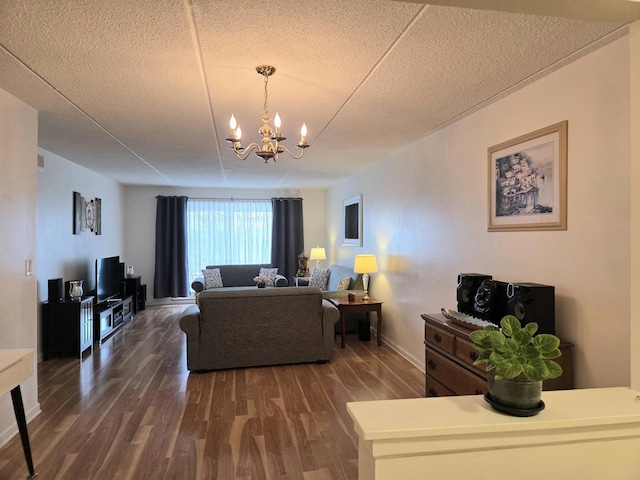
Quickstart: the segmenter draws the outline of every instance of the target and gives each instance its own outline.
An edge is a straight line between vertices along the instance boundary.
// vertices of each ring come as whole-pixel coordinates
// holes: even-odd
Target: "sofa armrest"
[[[182,331],[186,333],[188,338],[191,336],[195,336],[199,335],[200,331],[200,310],[198,305],[191,305],[184,311],[179,321],[179,325]]]
[[[202,292],[205,288],[205,282],[203,277],[196,277],[193,282],[192,281],[191,288],[196,292]]]
[[[339,311],[335,305],[327,299],[323,299],[322,304],[322,315],[323,323],[327,323],[331,327],[339,318]]]
[[[274,280],[274,286],[279,287],[287,287],[289,283],[287,278],[283,275],[277,274]]]

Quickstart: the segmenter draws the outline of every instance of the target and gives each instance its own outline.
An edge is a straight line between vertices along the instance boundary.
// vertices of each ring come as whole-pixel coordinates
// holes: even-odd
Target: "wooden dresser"
[[[484,365],[474,366],[473,364],[478,354],[468,336],[473,330],[448,320],[441,313],[421,315],[425,322],[425,342],[426,397],[483,394],[488,391],[486,370]],[[556,360],[561,366],[563,370],[562,376],[556,379],[548,380],[543,383],[543,390],[550,390],[569,389],[573,388],[573,374],[571,352],[572,344],[562,342],[560,346],[562,356]]]

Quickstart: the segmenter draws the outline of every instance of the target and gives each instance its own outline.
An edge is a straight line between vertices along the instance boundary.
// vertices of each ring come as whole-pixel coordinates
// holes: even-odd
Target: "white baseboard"
[[[411,355],[404,349],[400,347],[396,344],[383,335],[382,340],[383,344],[388,346],[399,354],[419,369],[422,373],[426,373],[426,370],[424,362],[424,358],[418,359]],[[372,329],[374,333],[372,333],[372,341],[377,338],[377,331],[374,329]]]
[[[17,422],[16,424],[15,422],[5,430],[0,433],[0,447],[4,446],[7,442],[11,440],[18,432]],[[32,408],[25,412],[27,424],[38,415],[41,413],[40,404],[36,403]],[[28,430],[28,424],[27,427]]]

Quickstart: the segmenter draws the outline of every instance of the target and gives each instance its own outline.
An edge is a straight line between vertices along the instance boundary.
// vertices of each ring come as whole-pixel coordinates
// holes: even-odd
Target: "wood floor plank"
[[[337,337],[334,360],[325,364],[304,364],[225,370],[191,375],[186,369],[185,337],[178,327],[178,317],[187,305],[148,307],[83,359],[55,358],[38,364],[39,398],[42,412],[28,424],[35,467],[40,480],[139,480],[154,479],[189,480],[233,479],[296,480],[357,480],[357,437],[346,409],[347,401],[421,397],[424,393],[424,374],[387,346],[378,347],[376,342],[359,342],[357,336],[347,335],[347,348],[341,349]],[[0,449],[0,480],[20,479],[26,477],[26,467],[17,435]]]

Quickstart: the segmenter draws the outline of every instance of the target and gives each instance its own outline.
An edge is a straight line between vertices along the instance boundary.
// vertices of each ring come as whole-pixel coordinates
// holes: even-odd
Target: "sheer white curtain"
[[[195,277],[201,276],[201,270],[208,265],[248,264],[271,263],[272,227],[272,200],[205,199],[189,198],[187,204],[187,226],[189,285]]]

